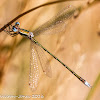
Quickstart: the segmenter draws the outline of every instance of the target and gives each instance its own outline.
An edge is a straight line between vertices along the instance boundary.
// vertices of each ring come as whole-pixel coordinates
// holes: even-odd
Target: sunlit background
[[[52,70],[52,77],[50,78],[45,75],[42,71],[41,66],[40,69],[40,77],[38,86],[36,90],[35,91],[31,91],[29,87],[29,75],[30,61],[31,49],[30,40],[19,35],[15,37],[11,37],[11,36],[4,32],[0,33],[0,100],[4,99],[2,98],[1,97],[8,98],[5,96],[19,96],[21,95],[26,96],[39,95],[43,97],[44,98],[34,98],[37,100],[100,100],[100,42],[100,4],[99,2],[89,7],[86,4],[88,0],[82,0],[80,1],[71,1],[57,4],[43,7],[36,10],[24,16],[17,20],[18,21],[20,22],[20,27],[26,29],[30,31],[34,31],[33,30],[47,21],[55,15],[63,8],[64,8],[69,5],[73,5],[77,7],[82,5],[86,9],[81,12],[77,18],[72,18],[66,26],[66,27],[63,31],[59,32],[56,34],[54,33],[41,35],[35,38],[39,41],[39,42],[53,54],[56,56],[78,74],[88,81],[93,87],[91,89],[87,87],[74,76],[65,68],[57,61],[54,59],[48,54],[44,52],[50,62]],[[6,24],[18,15],[32,8],[44,3],[48,1],[55,1],[53,0],[1,0],[0,3],[0,28],[4,25]],[[17,97],[13,98],[8,99],[10,100],[16,100],[19,98]],[[28,100],[32,100],[32,97],[28,98],[27,97]],[[26,99],[25,97],[22,98],[22,100]]]

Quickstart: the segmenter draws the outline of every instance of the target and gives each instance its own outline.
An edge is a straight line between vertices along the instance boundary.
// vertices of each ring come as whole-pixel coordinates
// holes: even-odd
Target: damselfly
[[[75,76],[84,84],[89,87],[91,87],[89,83],[81,77],[78,75],[73,71],[66,65],[64,63],[51,53],[36,40],[35,37],[36,36],[40,34],[47,33],[52,31],[52,32],[54,31],[55,33],[63,30],[67,24],[69,20],[69,18],[71,18],[74,14],[76,10],[76,8],[72,6],[66,6],[68,7],[64,9],[54,17],[47,22],[42,25],[36,29],[32,32],[29,31],[24,29],[22,29],[18,26],[20,25],[19,22],[16,22],[15,25],[12,26],[11,24],[9,27],[9,29],[3,30],[9,34],[9,35],[14,36],[15,36],[19,34],[26,37],[31,40],[32,44],[33,42],[34,50],[32,47],[31,62],[30,69],[29,82],[30,88],[33,90],[35,90],[37,86],[39,77],[39,72],[37,58],[38,56],[39,58],[43,72],[48,76],[50,77],[51,75],[51,68],[49,64],[47,59],[46,58],[43,54],[42,49],[48,53],[55,59],[59,62],[66,68]],[[39,53],[40,51],[44,60],[45,58],[45,62],[42,62],[41,58],[41,54],[40,56]]]

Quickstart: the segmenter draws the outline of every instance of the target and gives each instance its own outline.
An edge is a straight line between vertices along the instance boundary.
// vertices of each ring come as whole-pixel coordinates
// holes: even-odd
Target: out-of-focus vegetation
[[[28,39],[24,38],[21,36],[12,37],[5,33],[4,32],[0,33],[0,96],[3,95],[25,95],[30,96],[33,94],[37,94],[44,95],[44,99],[43,100],[78,100],[99,100],[100,98],[100,66],[100,34],[99,36],[100,30],[100,5],[99,1],[94,4],[91,6],[87,5],[87,1],[91,2],[94,0],[85,0],[81,1],[71,1],[58,4],[44,7],[36,10],[28,14],[17,20],[18,21],[19,21],[21,25],[20,27],[26,29],[30,31],[32,31],[43,23],[47,21],[60,11],[60,10],[68,5],[81,6],[85,8],[79,15],[79,16],[75,18],[66,26],[66,30],[62,33],[58,34],[44,35],[38,36],[37,39],[45,47],[51,52],[64,62],[67,65],[94,86],[90,89],[85,86],[76,78],[65,68],[58,62],[51,58],[52,75],[52,79],[44,75],[41,68],[40,69],[40,73],[41,75],[39,84],[37,90],[33,92],[30,89],[28,84],[29,76],[30,51],[30,42]],[[1,1],[0,2],[0,27],[1,27],[21,13],[46,2],[39,0],[3,0]],[[12,98],[9,100],[13,100],[18,98]],[[50,56],[46,54],[49,59]],[[54,1],[52,0],[46,0],[49,1]],[[24,97],[23,100],[25,99]]]

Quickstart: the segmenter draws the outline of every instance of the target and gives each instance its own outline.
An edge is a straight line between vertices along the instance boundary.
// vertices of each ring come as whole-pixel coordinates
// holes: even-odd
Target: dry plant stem
[[[58,3],[63,2],[72,1],[76,1],[74,0],[62,0],[60,1],[48,2],[38,6],[27,11],[19,15],[9,22],[0,29],[0,32],[4,31],[3,30],[14,22],[21,17],[31,12],[32,11],[33,11],[41,7],[49,5]],[[79,1],[81,0],[76,0]]]
[[[50,5],[63,2],[72,1],[82,1],[80,0],[59,0],[61,1],[57,1],[45,3],[36,7],[29,10],[19,15],[5,25],[0,29],[0,32],[4,31],[4,29],[5,29],[14,22],[18,19],[27,14],[41,7]],[[96,1],[98,0],[94,0]],[[93,1],[93,3],[94,3],[94,2]],[[91,5],[91,4],[90,3],[90,5]]]

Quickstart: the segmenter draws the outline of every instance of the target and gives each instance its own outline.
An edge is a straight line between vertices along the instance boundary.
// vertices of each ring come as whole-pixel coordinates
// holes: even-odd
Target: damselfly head
[[[12,29],[15,33],[16,32],[19,30],[14,26],[13,25]]]
[[[18,22],[17,21],[13,27],[12,25],[12,28],[13,32],[18,32],[18,30],[20,23]]]
[[[16,27],[16,25],[20,25],[19,21],[18,23],[17,21],[15,24]]]
[[[5,30],[4,28],[4,32],[5,32],[11,36],[13,37],[17,35],[18,35],[19,27],[20,24],[18,23],[20,22],[16,22],[15,25],[9,25]]]

